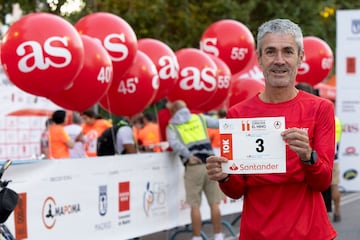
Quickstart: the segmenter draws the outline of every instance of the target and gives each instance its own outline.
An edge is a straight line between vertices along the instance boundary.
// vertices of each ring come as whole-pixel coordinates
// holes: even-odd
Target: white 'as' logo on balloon
[[[302,74],[300,75],[308,73],[310,71],[310,67],[308,63],[304,62],[302,62],[300,68],[298,70],[298,74]]]
[[[204,38],[203,41],[200,41],[200,49],[205,52],[213,55],[218,57],[219,55],[219,49],[216,47],[217,43],[217,38]]]
[[[48,69],[50,65],[55,68],[62,68],[67,66],[71,62],[72,56],[70,51],[66,48],[68,45],[67,37],[54,36],[47,39],[44,43],[44,52],[50,56],[63,59],[62,63],[58,58],[57,63],[52,61],[50,57],[44,57],[41,44],[36,41],[28,41],[24,42],[17,47],[16,52],[18,56],[23,56],[18,63],[18,69],[22,72],[27,73],[32,71],[37,68],[43,70]],[[26,49],[30,47],[33,51],[26,55]],[[58,42],[62,43],[64,47],[58,47]],[[31,66],[30,63],[34,63]],[[29,60],[33,59],[33,61]]]
[[[179,84],[181,89],[185,90],[189,90],[194,89],[198,91],[203,90],[210,92],[215,90],[217,82],[216,81],[216,69],[210,68],[205,68],[200,71],[198,68],[194,67],[186,67],[181,70],[180,74],[182,78]]]
[[[159,76],[161,80],[165,80],[171,78],[169,79],[174,79],[178,78],[178,75],[179,65],[176,60],[169,56],[163,56],[159,58],[158,62],[161,67],[158,72]]]
[[[110,34],[104,38],[104,45],[105,49],[111,52],[115,52],[122,53],[122,56],[118,57],[116,57],[111,54],[110,55],[112,61],[117,62],[122,61],[126,59],[129,53],[128,49],[125,44],[114,43],[113,41],[117,39],[123,42],[126,42],[125,35],[123,34]]]

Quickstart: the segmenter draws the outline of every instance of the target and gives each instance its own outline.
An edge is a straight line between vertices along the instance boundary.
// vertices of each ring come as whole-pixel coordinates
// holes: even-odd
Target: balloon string
[[[110,102],[108,94],[106,94],[106,101],[108,110],[107,108],[107,110],[109,114],[109,116],[112,122],[113,122],[113,117],[112,113],[111,109],[112,111],[110,104]]]
[[[108,94],[106,94],[107,111],[108,111],[110,119],[111,119],[112,125],[113,126],[117,124],[113,122],[113,117],[111,109],[110,102]],[[112,126],[111,129],[111,136],[113,140],[113,146],[115,150],[115,153],[118,153],[116,145],[116,141],[115,130]]]
[[[158,112],[159,110],[157,104],[154,104],[154,110],[156,118],[157,124],[159,121],[158,116]]]
[[[153,104],[154,108],[153,107],[154,111],[154,115],[155,113],[157,123],[159,123],[159,116],[158,114],[160,110],[166,108],[166,104],[168,101],[167,99],[164,99],[160,100],[156,103]]]

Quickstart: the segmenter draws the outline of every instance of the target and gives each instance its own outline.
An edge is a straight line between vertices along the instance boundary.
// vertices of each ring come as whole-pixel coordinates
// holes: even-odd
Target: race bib
[[[285,117],[266,117],[264,118],[248,118],[226,119],[219,119],[219,127],[221,140],[220,155],[230,160],[227,163],[222,165],[223,171],[230,174],[277,173],[282,173],[286,172],[286,143],[282,140],[281,134],[285,129]]]

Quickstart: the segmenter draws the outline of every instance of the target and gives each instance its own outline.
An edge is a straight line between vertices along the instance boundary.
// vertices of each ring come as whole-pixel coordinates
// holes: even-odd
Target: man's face
[[[303,52],[299,53],[299,49],[297,45],[293,36],[287,34],[268,33],[264,37],[261,43],[260,50],[262,52],[258,52],[258,59],[259,63],[262,68],[266,83],[272,87],[282,87],[293,86],[296,78],[297,70],[299,67],[303,58]]]

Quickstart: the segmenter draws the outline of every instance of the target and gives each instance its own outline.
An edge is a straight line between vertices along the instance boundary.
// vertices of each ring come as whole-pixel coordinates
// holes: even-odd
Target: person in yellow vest
[[[223,240],[224,236],[221,232],[221,214],[219,204],[224,197],[218,185],[217,181],[211,181],[207,175],[206,166],[206,158],[214,155],[210,140],[207,134],[207,127],[218,128],[219,124],[218,119],[200,114],[192,114],[182,99],[166,104],[170,111],[171,117],[166,129],[166,134],[167,140],[171,149],[180,156],[181,160],[185,167],[185,173],[184,177],[186,197],[186,202],[191,206],[191,217],[193,240],[201,240],[201,230],[202,222],[200,209],[202,192],[204,192],[210,207],[214,236],[214,240]]]
[[[340,180],[340,173],[338,159],[338,153],[342,130],[342,126],[341,122],[339,118],[335,116],[335,130],[336,136],[335,141],[336,139],[335,153],[333,171],[331,187],[331,194],[334,205],[333,222],[337,222],[341,221],[340,208],[340,204],[341,196],[338,185]]]

